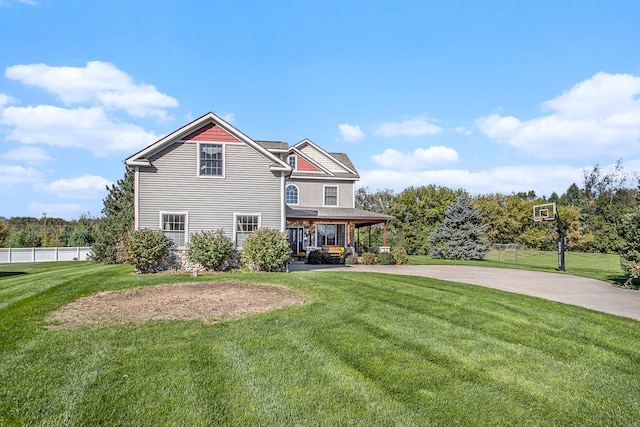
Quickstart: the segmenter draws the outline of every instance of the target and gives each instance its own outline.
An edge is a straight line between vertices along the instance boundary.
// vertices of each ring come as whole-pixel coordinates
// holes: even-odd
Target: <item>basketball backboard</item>
[[[556,202],[552,203],[548,203],[533,206],[533,220],[538,222],[543,221],[554,221],[557,215],[556,210]]]

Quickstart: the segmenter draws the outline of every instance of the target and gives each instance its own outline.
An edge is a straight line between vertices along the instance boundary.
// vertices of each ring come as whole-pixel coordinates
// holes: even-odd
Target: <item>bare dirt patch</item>
[[[304,299],[300,293],[278,285],[262,284],[250,284],[239,282],[226,282],[222,283],[190,283],[153,286],[124,291],[104,292],[77,300],[49,314],[45,320],[55,323],[54,328],[72,328],[85,325],[92,326],[100,326],[126,324],[140,324],[152,320],[198,320],[208,324],[223,319],[234,319],[290,305],[301,305]]]

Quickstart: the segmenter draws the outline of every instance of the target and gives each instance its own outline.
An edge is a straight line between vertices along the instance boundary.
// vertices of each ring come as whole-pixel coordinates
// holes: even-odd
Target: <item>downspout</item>
[[[285,172],[281,172],[281,227],[280,231],[285,233],[286,229],[286,210],[285,195],[286,177]]]
[[[140,195],[139,188],[139,166],[135,166],[134,173],[134,229],[137,230],[139,229],[139,193]]]

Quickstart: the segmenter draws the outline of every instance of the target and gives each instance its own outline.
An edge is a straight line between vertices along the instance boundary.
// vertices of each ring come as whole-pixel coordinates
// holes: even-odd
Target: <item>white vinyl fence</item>
[[[60,247],[48,248],[0,248],[0,263],[44,262],[49,261],[58,261],[87,260],[91,253],[91,247]]]

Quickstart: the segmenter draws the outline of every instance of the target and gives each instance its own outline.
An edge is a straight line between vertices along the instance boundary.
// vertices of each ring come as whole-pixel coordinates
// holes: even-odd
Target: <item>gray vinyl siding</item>
[[[323,180],[301,179],[297,178],[287,180],[287,185],[292,184],[297,185],[299,192],[299,206],[312,207],[322,207],[324,204],[324,186],[331,185],[338,187],[338,207],[354,208],[354,181],[341,181]]]
[[[281,177],[269,170],[271,162],[252,148],[242,143],[225,143],[224,170],[224,177],[198,177],[198,143],[194,141],[176,142],[149,159],[153,166],[149,168],[141,167],[139,175],[139,228],[160,229],[160,212],[188,213],[187,233],[191,234],[204,230],[214,230],[223,229],[231,239],[234,235],[234,214],[261,214],[261,228],[281,228]]]

